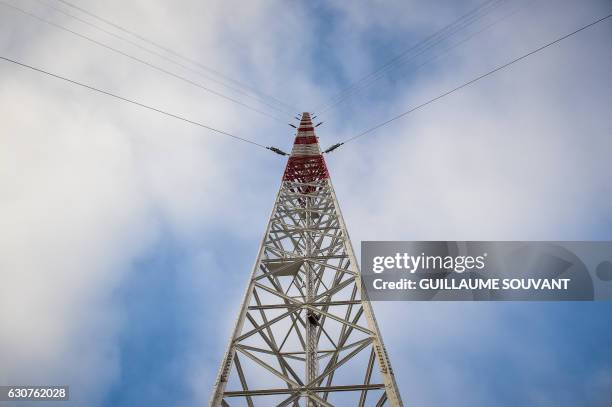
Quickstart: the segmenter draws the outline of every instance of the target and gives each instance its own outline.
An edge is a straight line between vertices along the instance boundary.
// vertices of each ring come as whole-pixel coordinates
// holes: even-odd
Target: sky
[[[206,405],[287,160],[270,152],[7,63],[0,60],[0,318],[0,384],[70,384],[73,406],[192,406]],[[363,240],[612,240],[612,186],[610,182],[612,79],[611,21],[606,21],[332,152],[325,157],[354,246]],[[239,1],[74,0],[74,4],[292,106],[291,113],[322,111],[317,132],[323,148],[350,137],[493,68],[612,12],[611,1],[503,0],[486,15],[389,72],[332,109],[323,109],[344,89],[478,6],[482,1],[387,1],[325,2]],[[612,399],[612,302],[568,303],[458,303],[376,302],[374,308],[406,406],[570,406],[609,407]],[[57,0],[1,0],[0,5],[0,55],[114,92],[260,143],[289,150],[293,139],[290,116],[171,62],[49,8],[53,6],[99,26],[104,24]],[[280,118],[275,120],[6,6],[6,2]],[[106,30],[129,36],[107,24]]]

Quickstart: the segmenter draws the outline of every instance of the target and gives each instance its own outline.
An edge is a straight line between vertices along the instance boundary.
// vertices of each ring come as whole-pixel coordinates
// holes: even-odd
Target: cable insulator
[[[345,143],[336,143],[324,151],[324,153],[329,153],[343,145]]]
[[[283,156],[287,156],[289,154],[275,147],[269,146],[271,147],[265,147],[269,150],[275,153]]]

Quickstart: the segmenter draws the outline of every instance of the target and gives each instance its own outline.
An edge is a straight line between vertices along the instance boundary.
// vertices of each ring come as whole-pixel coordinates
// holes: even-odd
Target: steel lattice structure
[[[236,324],[218,374],[210,406],[383,406],[403,406],[373,311],[361,284],[360,272],[324,159],[322,155],[309,113],[303,113],[294,144],[249,283]]]

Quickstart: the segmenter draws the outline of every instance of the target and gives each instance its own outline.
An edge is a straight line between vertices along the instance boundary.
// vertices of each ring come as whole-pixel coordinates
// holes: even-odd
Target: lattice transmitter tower
[[[399,406],[403,405],[371,305],[362,286],[357,262],[309,113],[303,113],[294,143],[249,283],[236,324],[218,374],[209,406],[303,406],[307,407],[334,406]]]

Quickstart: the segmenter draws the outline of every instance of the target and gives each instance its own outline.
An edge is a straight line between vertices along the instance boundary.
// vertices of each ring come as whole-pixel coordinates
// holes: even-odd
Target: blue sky
[[[0,126],[0,183],[0,225],[5,232],[0,245],[0,318],[0,383],[70,383],[74,406],[196,406],[207,401],[285,165],[282,157],[128,106],[0,62],[0,107],[6,118]],[[365,240],[612,240],[612,219],[609,159],[612,150],[610,104],[612,56],[609,45],[612,23],[603,23],[480,83],[340,149],[326,157],[354,246]],[[414,406],[609,406],[612,390],[612,303],[392,303],[375,303],[375,309],[405,403]],[[242,2],[84,1],[78,4],[297,107],[295,113],[323,106],[344,88],[481,3],[475,1],[409,2]],[[317,129],[323,147],[346,138],[610,12],[608,1],[506,0],[489,15],[381,79],[334,110],[320,115],[325,124]],[[206,93],[2,6],[0,10],[0,54],[135,98],[268,145],[290,149],[293,129]],[[231,92],[29,0],[12,3],[221,91]],[[505,19],[453,49],[444,51],[504,15]]]

